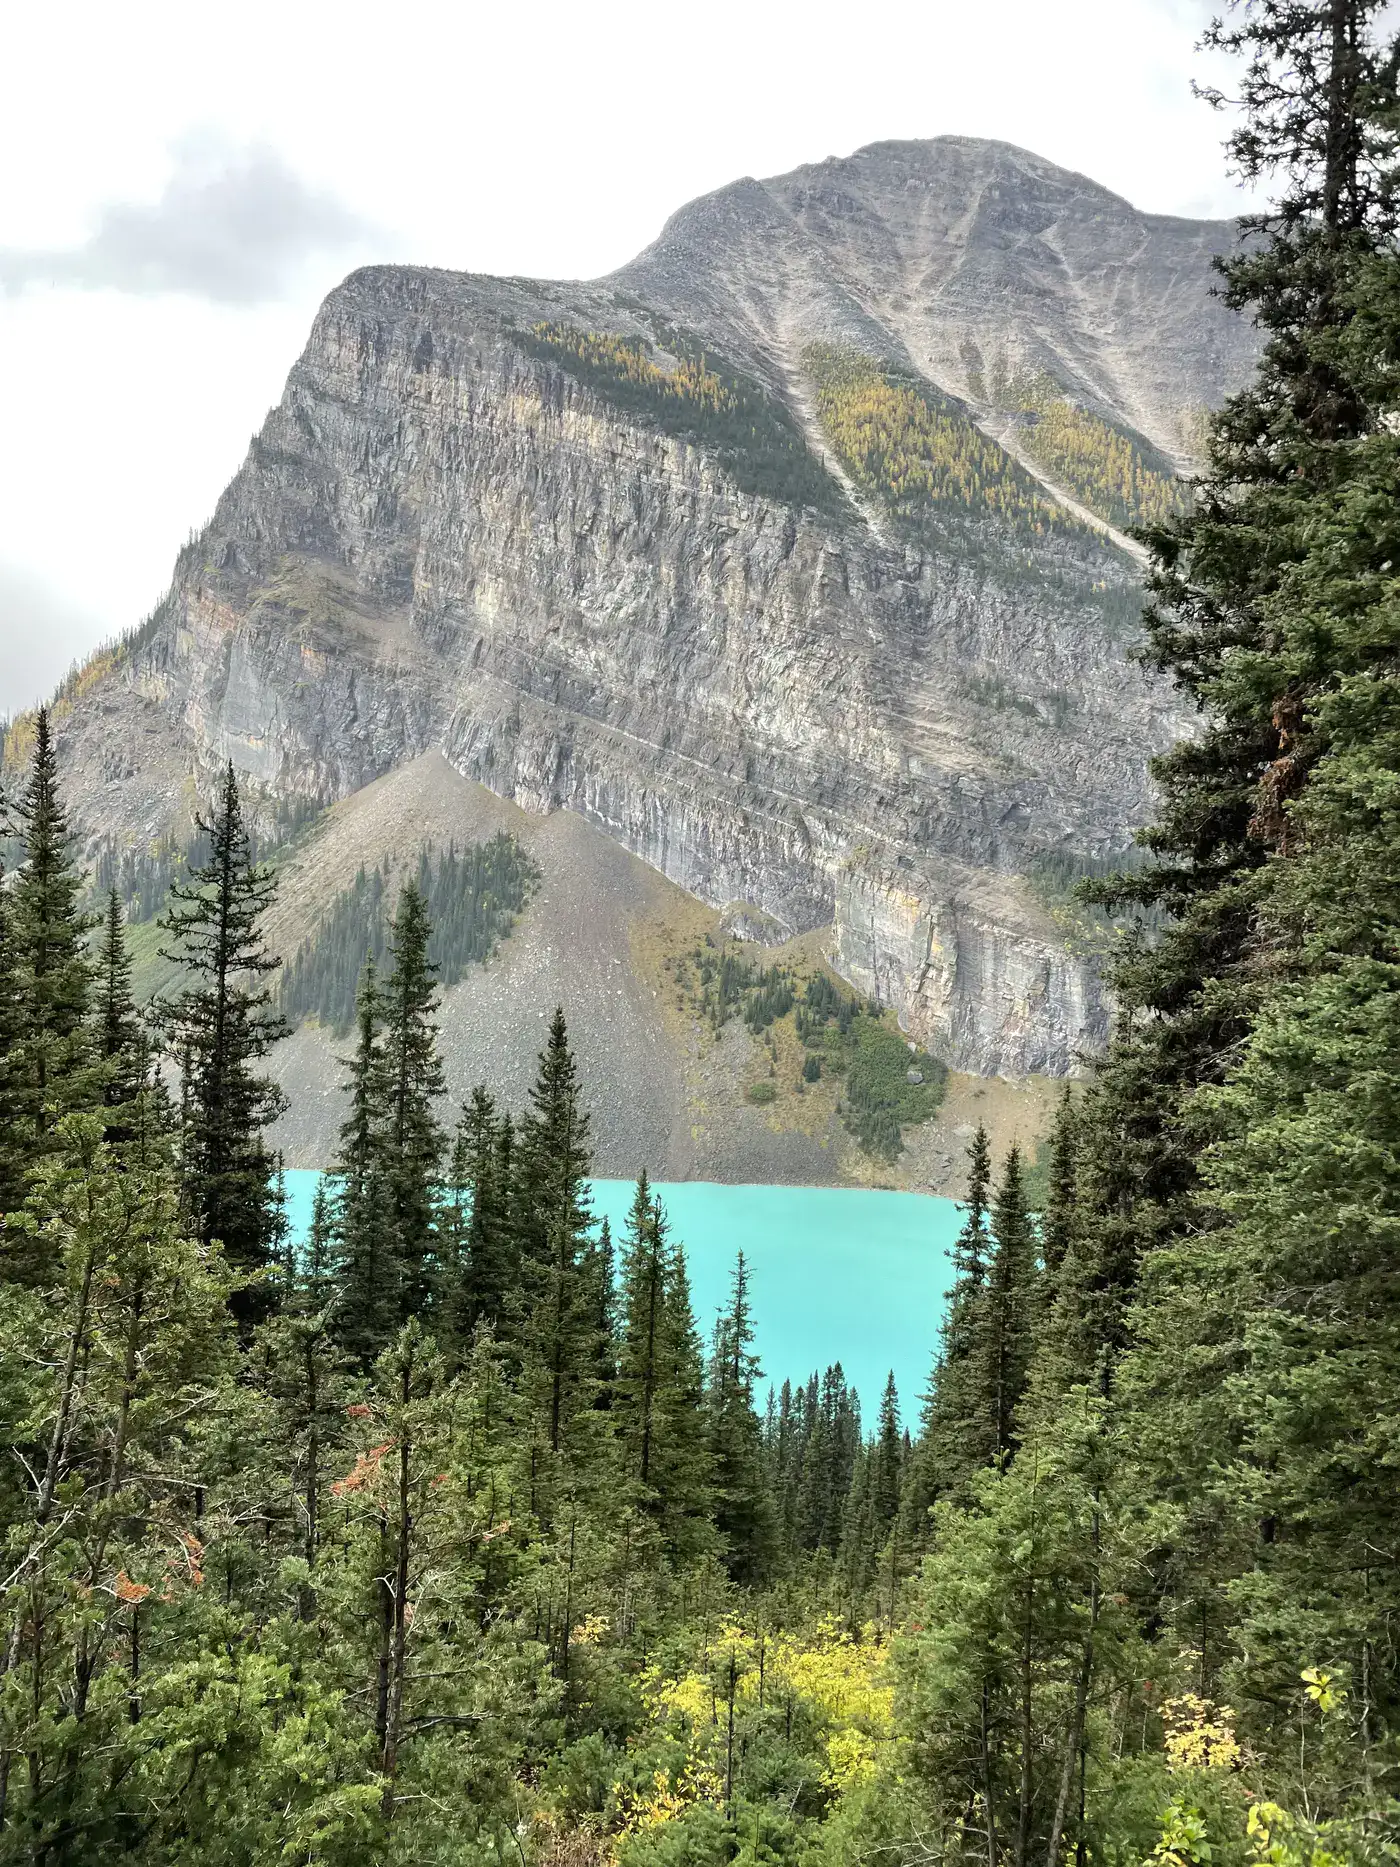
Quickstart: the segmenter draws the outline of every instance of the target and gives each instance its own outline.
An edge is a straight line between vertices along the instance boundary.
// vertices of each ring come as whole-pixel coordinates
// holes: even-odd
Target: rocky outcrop
[[[173,829],[190,800],[171,775],[231,759],[264,799],[332,801],[434,747],[465,775],[532,812],[571,809],[708,903],[749,909],[746,925],[777,937],[837,920],[839,965],[959,1068],[1062,1073],[1105,1024],[1091,964],[1067,951],[1024,880],[1046,854],[1099,858],[1119,850],[1150,808],[1145,757],[1182,728],[1169,699],[1127,656],[1137,570],[1124,554],[1087,533],[1019,542],[970,522],[920,544],[895,540],[835,492],[823,511],[745,492],[710,450],[646,424],[521,339],[542,320],[647,336],[680,324],[810,425],[799,378],[803,345],[834,335],[972,393],[971,332],[1012,366],[1053,356],[1099,404],[1181,453],[1191,412],[1239,376],[1249,344],[1208,293],[1207,255],[1227,230],[1145,219],[1102,190],[1002,146],[953,141],[885,146],[769,184],[743,183],[681,213],[649,252],[614,280],[569,287],[385,267],[354,274],[322,307],[303,356],[206,530],[181,556],[169,599],[111,672],[92,684],[63,722],[81,819],[92,838]]]

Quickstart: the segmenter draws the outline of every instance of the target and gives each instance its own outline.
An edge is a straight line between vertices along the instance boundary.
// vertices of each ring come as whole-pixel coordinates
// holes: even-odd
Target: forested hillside
[[[305,1241],[290,1242],[264,1133],[280,1100],[263,1070],[282,1029],[262,926],[277,881],[255,863],[230,767],[161,921],[180,982],[147,1021],[133,1009],[121,898],[92,926],[46,715],[13,814],[24,858],[0,895],[0,1399],[4,1420],[0,1859],[50,1863],[502,1863],[531,1867],[854,1867],[874,1862],[1312,1867],[1393,1861],[1400,1846],[1400,1419],[1400,507],[1400,274],[1394,190],[1400,61],[1380,39],[1376,0],[1260,0],[1210,39],[1243,61],[1234,159],[1279,198],[1224,284],[1268,334],[1258,379],[1219,416],[1192,509],[1155,530],[1150,652],[1202,708],[1202,731],[1159,762],[1163,804],[1140,869],[1087,886],[1104,905],[1148,907],[1154,932],[1120,957],[1116,1036],[1084,1092],[1064,1099],[1038,1212],[1029,1210],[1023,1161],[973,1140],[956,1278],[918,1420],[901,1421],[897,1394],[853,1396],[839,1367],[764,1391],[743,1260],[708,1344],[691,1308],[684,1248],[644,1178],[618,1240],[589,1211],[590,1108],[560,1011],[526,1108],[443,1107],[430,910],[412,877],[397,895],[381,961],[361,973],[337,1161]],[[774,1016],[781,979],[745,981],[745,1011]],[[844,1039],[840,1011],[812,1002],[803,1028]]]

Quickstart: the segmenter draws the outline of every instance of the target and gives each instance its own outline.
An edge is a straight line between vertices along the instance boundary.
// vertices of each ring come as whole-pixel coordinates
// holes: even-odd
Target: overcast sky
[[[1086,173],[1151,211],[1225,216],[1240,204],[1220,156],[1221,121],[1190,95],[1204,68],[1193,47],[1209,7],[1191,0],[713,0],[695,7],[603,0],[484,6],[477,0],[241,0],[238,6],[154,0],[50,0],[7,12],[0,173],[0,714],[30,702],[99,639],[139,621],[164,590],[178,545],[205,520],[295,360],[320,297],[354,265],[377,258],[540,276],[595,276],[631,258],[682,202],[745,174],[770,175],[881,139],[960,133],[1004,138]]]

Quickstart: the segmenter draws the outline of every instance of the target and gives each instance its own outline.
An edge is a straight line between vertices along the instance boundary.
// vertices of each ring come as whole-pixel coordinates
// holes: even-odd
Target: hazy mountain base
[[[769,1051],[735,1017],[715,1037],[676,988],[668,964],[743,917],[707,908],[571,812],[528,814],[461,776],[439,755],[428,754],[338,804],[282,863],[279,899],[267,928],[273,948],[288,957],[313,928],[329,894],[348,883],[362,864],[414,864],[424,840],[467,842],[507,831],[521,842],[543,872],[538,892],[497,954],[443,994],[441,1045],[454,1100],[483,1079],[507,1106],[523,1102],[533,1057],[554,1004],[562,1002],[595,1101],[596,1170],[606,1177],[632,1178],[644,1167],[662,1179],[702,1178],[734,1183],[882,1185],[957,1196],[962,1191],[963,1156],[970,1127],[983,1120],[1001,1144],[1033,1142],[1047,1124],[1056,1089],[1047,1079],[987,1080],[953,1074],[936,1118],[905,1132],[905,1150],[894,1163],[874,1159],[856,1144],[839,1118],[840,1081],[829,1077],[796,1091],[803,1058],[788,1021],[775,1027],[777,1100],[755,1107],[745,1092],[769,1074]],[[272,1064],[293,1105],[273,1135],[289,1166],[323,1166],[331,1159],[342,1105],[338,1059],[347,1046],[308,1022],[274,1053]],[[748,950],[805,976],[826,964],[834,930],[821,928],[781,947]]]

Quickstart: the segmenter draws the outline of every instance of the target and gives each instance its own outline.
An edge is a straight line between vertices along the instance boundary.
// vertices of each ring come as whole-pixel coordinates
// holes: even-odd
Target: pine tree
[[[870,1461],[870,1507],[872,1534],[877,1545],[882,1546],[899,1515],[903,1458],[898,1395],[894,1374],[891,1370],[882,1397],[876,1434]]]
[[[17,810],[25,857],[13,887],[11,917],[23,1018],[18,1077],[29,1150],[43,1152],[56,1122],[69,1111],[90,1106],[97,1092],[87,1018],[94,972],[85,942],[94,922],[79,907],[84,881],[72,858],[70,830],[59,792],[58,769],[47,708],[37,715],[35,743],[28,779]]]
[[[657,1423],[657,1403],[665,1351],[667,1266],[662,1214],[653,1200],[645,1170],[637,1182],[622,1244],[617,1389],[615,1425],[627,1477],[637,1488],[645,1509],[654,1509],[661,1503],[654,1484],[653,1463]]]
[[[1017,1414],[1029,1380],[1036,1329],[1038,1295],[1032,1230],[1024,1198],[1019,1149],[1013,1144],[1005,1160],[992,1208],[992,1249],[979,1309],[973,1362],[982,1426],[981,1441],[987,1448],[989,1462],[1004,1468],[1019,1441]]]
[[[484,1085],[477,1085],[462,1113],[454,1143],[452,1181],[464,1211],[460,1224],[458,1284],[455,1303],[448,1302],[448,1334],[463,1352],[479,1324],[486,1323],[498,1337],[503,1333],[519,1273],[510,1216],[509,1117],[498,1120],[494,1101]]]
[[[4,866],[0,864],[0,1219],[23,1201],[30,1150],[30,1138],[27,1120],[29,1102],[25,1092],[26,1065],[22,1043],[24,1024],[21,978],[10,894],[4,883]],[[9,1252],[0,1253],[0,1282],[8,1276]]]
[[[215,1251],[181,1236],[175,1185],[167,1161],[119,1164],[94,1112],[60,1120],[18,1222],[42,1238],[53,1277],[44,1301],[16,1298],[0,1319],[0,1363],[16,1355],[42,1371],[33,1401],[43,1436],[25,1465],[26,1495],[10,1536],[14,1558],[6,1585],[0,1666],[7,1678],[7,1712],[0,1734],[0,1824],[18,1858],[80,1861],[123,1850],[131,1838],[129,1776],[142,1776],[149,1737],[138,1728],[145,1697],[189,1664],[180,1644],[204,1556],[195,1501],[206,1478],[216,1419],[233,1411],[226,1305],[232,1281]],[[18,1742],[11,1718],[16,1702],[27,1708]]]
[[[713,1468],[706,1419],[703,1347],[693,1311],[685,1252],[680,1241],[669,1241],[664,1302],[663,1341],[654,1406],[654,1426],[650,1473],[660,1503],[663,1546],[669,1555],[683,1560],[711,1552],[716,1538],[711,1520]]]
[[[963,1223],[952,1251],[953,1280],[940,1333],[940,1342],[923,1408],[920,1435],[903,1497],[903,1540],[910,1548],[921,1548],[926,1540],[929,1508],[940,1494],[964,1492],[972,1475],[991,1455],[985,1411],[979,1405],[976,1360],[979,1351],[981,1316],[990,1247],[987,1224],[991,1177],[991,1152],[985,1129],[980,1124],[968,1148],[969,1176]]]
[[[729,1304],[715,1328],[708,1385],[709,1441],[713,1467],[715,1521],[729,1574],[737,1581],[752,1582],[769,1574],[776,1554],[774,1514],[765,1479],[761,1425],[754,1407],[754,1387],[762,1372],[752,1348],[753,1334],[747,1265],[741,1252],[736,1261]]]
[[[587,1463],[590,1448],[576,1428],[595,1410],[599,1320],[587,1178],[589,1166],[589,1117],[582,1105],[577,1068],[570,1050],[562,1008],[556,1010],[531,1097],[531,1110],[521,1128],[515,1162],[516,1226],[521,1248],[525,1314],[521,1336],[540,1443],[552,1460],[564,1454]]]
[[[275,877],[255,865],[234,769],[229,763],[211,820],[198,822],[210,845],[208,861],[192,870],[188,883],[175,883],[161,927],[173,944],[164,955],[179,962],[193,979],[164,1010],[170,1043],[182,1071],[181,1167],[185,1205],[198,1238],[221,1241],[230,1265],[256,1275],[271,1266],[274,1238],[273,1162],[264,1143],[263,1128],[282,1112],[286,1100],[274,1082],[253,1067],[286,1032],[265,980],[280,962],[268,952],[259,924],[275,894]],[[236,1298],[235,1307],[245,1320],[267,1308],[267,1292],[253,1287]]]
[[[381,994],[382,1129],[375,1141],[389,1219],[391,1248],[396,1262],[400,1320],[430,1313],[433,1295],[438,1193],[445,1139],[433,1105],[447,1090],[437,1045],[435,967],[427,956],[431,932],[425,899],[415,883],[408,881],[399,896],[388,942],[394,966]]]
[[[115,1140],[123,1137],[123,1115],[145,1089],[150,1049],[135,1006],[132,988],[132,963],[126,942],[123,911],[115,888],[110,893],[96,963],[94,1022],[94,1050],[101,1074],[103,1103],[109,1111],[109,1131]]]
[[[1040,1229],[1041,1254],[1051,1288],[1071,1243],[1074,1227],[1076,1192],[1076,1141],[1075,1106],[1072,1092],[1067,1085],[1062,1094],[1050,1138],[1050,1158],[1046,1202]]]
[[[335,1169],[335,1221],[339,1247],[341,1291],[335,1319],[336,1333],[354,1359],[367,1368],[392,1338],[400,1311],[398,1264],[389,1229],[390,1213],[379,1148],[383,1119],[383,1073],[380,1017],[381,999],[373,960],[365,964],[358,999],[356,1049],[347,1061],[349,1109],[341,1127]]]

